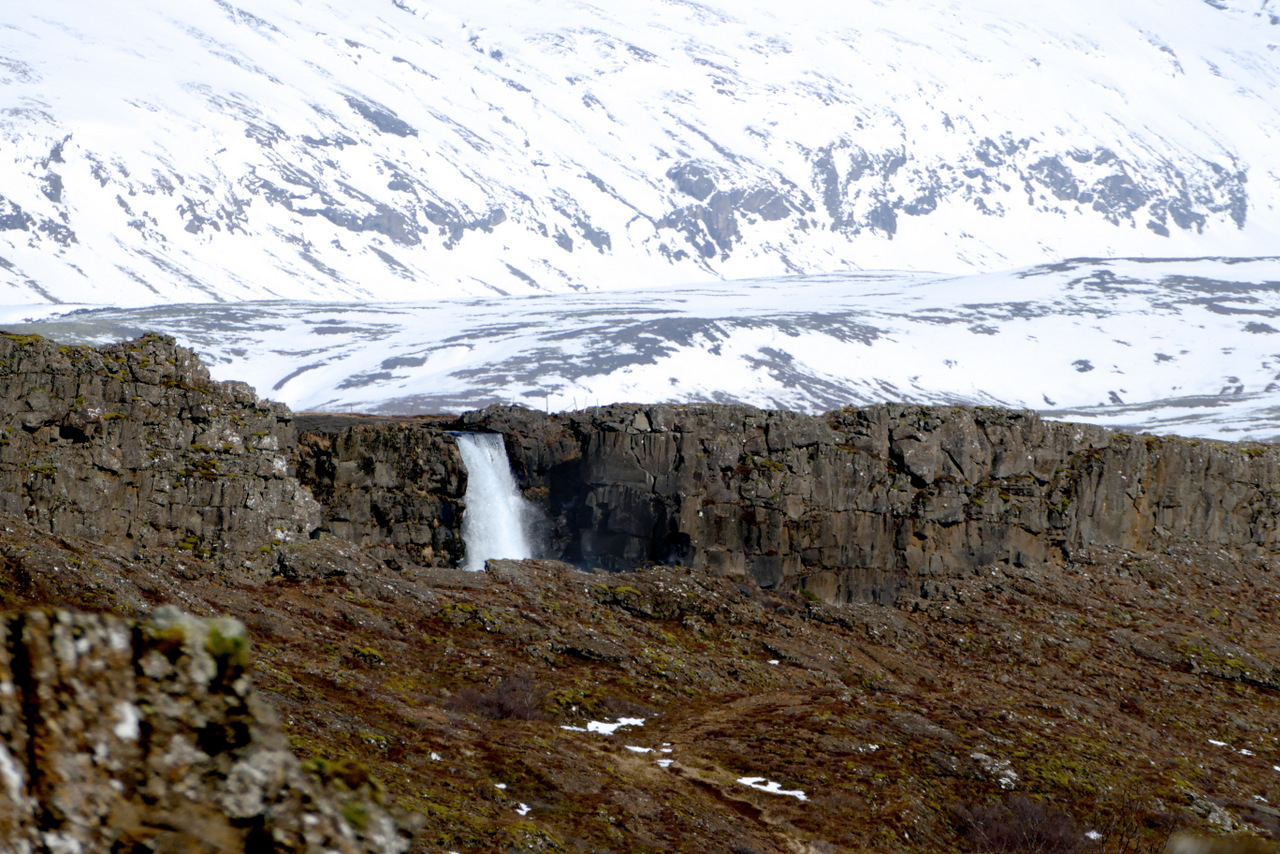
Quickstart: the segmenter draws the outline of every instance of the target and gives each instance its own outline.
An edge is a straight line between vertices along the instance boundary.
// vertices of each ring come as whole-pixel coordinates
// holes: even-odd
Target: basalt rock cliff
[[[138,550],[173,545],[233,568],[268,574],[291,572],[288,544],[314,537],[336,537],[379,559],[406,566],[455,566],[465,549],[460,535],[467,475],[451,433],[467,429],[500,432],[527,495],[545,510],[545,555],[594,569],[625,570],[656,563],[703,568],[772,588],[806,589],[829,601],[893,601],[901,591],[946,597],[948,578],[994,562],[1018,566],[1062,562],[1072,551],[1097,544],[1141,551],[1176,539],[1211,544],[1250,555],[1280,546],[1280,453],[1272,448],[1128,434],[1042,420],[1033,413],[990,409],[882,405],[812,416],[738,406],[622,405],[556,415],[500,406],[456,418],[382,419],[328,415],[295,417],[280,404],[261,402],[244,383],[214,383],[192,352],[159,335],[96,350],[0,335],[0,502],[0,510],[56,534],[126,544]]]
[[[388,421],[301,416],[302,479],[326,500],[324,529],[342,538],[401,548],[406,560],[454,559],[465,477],[447,430],[486,430],[502,433],[529,495],[547,511],[549,555],[590,567],[623,570],[654,563],[678,564],[754,580],[766,588],[803,588],[829,601],[892,601],[904,590],[945,598],[951,578],[993,563],[1020,566],[1062,562],[1072,551],[1099,544],[1143,551],[1173,540],[1196,541],[1252,554],[1280,545],[1277,452],[1273,448],[1114,433],[1100,428],[1044,421],[1034,414],[993,409],[884,406],[843,410],[816,417],[737,406],[631,405],[554,416],[505,406],[468,414],[455,421]]]
[[[1108,854],[1156,854],[1178,828],[1280,838],[1280,743],[1274,733],[1280,662],[1277,449],[1126,435],[1001,410],[883,406],[810,417],[731,406],[619,406],[555,415],[501,407],[454,417],[403,419],[293,414],[237,385],[212,382],[191,352],[158,335],[95,350],[0,334],[0,606],[18,611],[0,624],[0,851],[399,851],[414,844],[378,809],[378,796],[422,815],[417,851],[963,852],[1012,849]],[[521,484],[545,514],[546,561],[492,561],[484,573],[458,571],[467,478],[453,432],[500,432]],[[214,615],[236,616],[256,637],[251,660],[239,625]],[[611,737],[589,723],[633,721]],[[281,720],[252,693],[249,670]]]
[[[53,534],[128,545],[139,550],[175,545],[193,553],[216,554],[230,562],[258,559],[261,545],[306,537],[319,524],[320,506],[290,474],[290,454],[295,444],[290,412],[282,405],[259,400],[245,383],[213,383],[195,354],[161,335],[98,349],[63,346],[32,336],[0,336],[0,513],[26,519]]]

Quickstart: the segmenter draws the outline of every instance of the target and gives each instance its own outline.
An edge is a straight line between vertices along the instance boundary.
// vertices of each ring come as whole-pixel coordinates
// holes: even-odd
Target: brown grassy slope
[[[390,800],[428,816],[421,851],[792,851],[1159,850],[1172,826],[1278,836],[1280,796],[1280,570],[1268,559],[1245,560],[1183,544],[1156,556],[1098,550],[1080,555],[1067,568],[993,568],[943,584],[947,599],[905,600],[897,607],[833,606],[765,592],[748,583],[663,567],[625,575],[587,574],[550,562],[504,563],[481,575],[442,570],[397,574],[330,540],[304,544],[287,556],[295,576],[255,585],[234,581],[182,552],[126,557],[87,543],[49,539],[12,520],[0,532],[0,604],[56,603],[133,614],[170,601],[197,613],[229,613],[245,621],[255,637],[256,681],[280,711],[300,755],[356,759],[385,782]],[[645,723],[608,736],[563,728],[623,716],[644,717]],[[762,777],[806,794],[807,801],[742,786],[741,777]]]

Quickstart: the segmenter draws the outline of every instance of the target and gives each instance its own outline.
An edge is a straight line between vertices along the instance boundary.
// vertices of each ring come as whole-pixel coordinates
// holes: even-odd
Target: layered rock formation
[[[453,526],[464,473],[443,474],[460,466],[445,429],[490,430],[504,434],[514,466],[552,520],[551,554],[583,565],[621,571],[649,563],[677,563],[737,575],[748,573],[765,587],[803,587],[830,601],[892,601],[904,588],[945,597],[950,578],[996,562],[1018,566],[1061,561],[1070,551],[1096,544],[1143,551],[1168,539],[1187,539],[1252,553],[1278,546],[1280,453],[1271,448],[1127,434],[1042,420],[1033,413],[979,408],[936,408],[891,405],[839,411],[820,417],[731,406],[616,406],[558,416],[502,407],[469,414],[453,423],[390,424],[367,420],[299,419],[307,444],[328,443],[353,475],[345,502],[384,502],[388,487],[399,497],[425,490]],[[387,474],[406,465],[396,456],[400,436],[405,430],[441,434],[439,466],[432,477]],[[351,513],[329,507],[329,529],[339,536],[352,537]],[[366,520],[362,537],[394,542],[396,525]]]
[[[324,507],[324,529],[328,534],[353,543],[380,559],[429,565],[457,565],[464,551],[460,534],[462,501],[466,480],[465,468],[451,436],[421,420],[401,421],[378,420],[352,424],[350,419],[311,416],[304,419],[307,425],[297,449],[299,475]]]
[[[0,335],[0,514],[25,518],[51,533],[146,548],[173,546],[233,563],[262,561],[261,546],[305,537],[319,525],[320,507],[289,470],[295,439],[287,407],[260,400],[245,383],[214,383],[193,352],[158,334],[98,349],[63,346],[32,336]]]
[[[549,518],[547,554],[590,568],[625,570],[651,563],[678,564],[752,578],[767,588],[805,588],[830,601],[893,601],[900,592],[946,597],[954,577],[993,563],[1021,566],[1060,562],[1070,551],[1096,544],[1142,551],[1168,539],[1185,539],[1246,552],[1277,548],[1280,454],[1273,448],[1132,435],[1042,420],[1031,412],[893,405],[841,410],[817,417],[736,406],[624,405],[553,415],[502,406],[453,418],[401,419],[292,415],[280,404],[260,402],[244,384],[212,382],[193,353],[158,335],[96,350],[0,335],[0,488],[0,512],[24,517],[52,533],[144,548],[175,545],[230,567],[289,574],[288,542],[313,536],[336,537],[393,566],[454,566],[461,557],[466,472],[450,431],[485,430],[503,434],[517,474]]]
[[[205,852],[211,854],[251,851],[306,852],[404,852],[410,843],[376,802],[368,780],[354,780],[340,793],[325,788],[328,766],[318,762],[308,774],[289,750],[275,715],[256,697],[248,677],[248,638],[241,624],[226,618],[203,621],[169,607],[160,609],[145,623],[131,624],[106,615],[82,615],[61,611],[33,611],[0,618],[0,852]]]

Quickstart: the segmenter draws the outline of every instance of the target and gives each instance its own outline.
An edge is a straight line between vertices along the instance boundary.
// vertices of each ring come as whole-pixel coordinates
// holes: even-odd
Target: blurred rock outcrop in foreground
[[[267,850],[297,852],[404,852],[410,844],[380,806],[370,785],[326,790],[327,767],[308,774],[288,748],[277,717],[256,695],[247,674],[249,638],[240,622],[227,618],[202,620],[165,606],[144,623],[131,623],[109,616],[44,609],[9,615],[0,621],[0,844],[3,852],[235,852]]]

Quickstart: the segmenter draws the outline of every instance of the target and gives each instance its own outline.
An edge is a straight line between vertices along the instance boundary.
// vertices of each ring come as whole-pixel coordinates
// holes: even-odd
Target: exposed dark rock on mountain
[[[302,7],[255,4],[252,14],[224,0],[209,15],[183,8],[114,39],[109,26],[75,29],[96,5],[82,0],[52,16],[18,8],[0,40],[0,78],[14,105],[0,120],[9,166],[0,208],[0,290],[9,302],[141,305],[163,302],[293,298],[367,301],[593,289],[621,279],[640,285],[845,268],[991,270],[1097,250],[1119,255],[1259,254],[1273,250],[1266,222],[1279,197],[1271,0],[1188,3],[1177,16],[1092,3],[1063,20],[1053,5],[1010,12],[1002,3],[825,6],[818,27],[811,12],[781,15],[770,5],[663,3],[635,10],[568,0],[523,21],[501,7],[451,10],[404,0]],[[67,54],[96,57],[82,68],[60,61]]]

